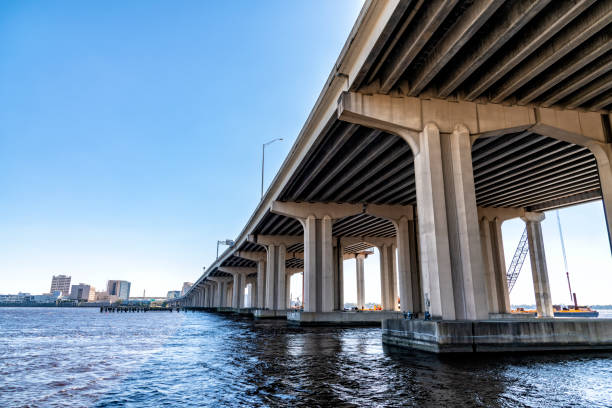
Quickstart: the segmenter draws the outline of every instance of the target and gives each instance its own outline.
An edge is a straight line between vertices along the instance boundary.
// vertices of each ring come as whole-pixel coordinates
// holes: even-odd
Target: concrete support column
[[[398,260],[398,280],[400,303],[400,311],[405,312],[418,313],[421,308],[420,281],[419,270],[417,264],[418,258],[416,252],[415,222],[405,217],[402,217],[396,221]]]
[[[265,309],[266,283],[266,260],[258,260],[257,263],[257,284],[256,307],[260,309]]]
[[[232,307],[233,305],[233,282],[227,282],[225,286],[226,286],[225,303],[224,307]]]
[[[286,304],[285,295],[286,290],[285,285],[286,273],[285,269],[286,247],[284,244],[271,244],[267,246],[267,260],[266,283],[266,295],[265,308],[273,310],[283,310]]]
[[[208,279],[216,283],[216,292],[214,296],[214,303],[211,304],[215,307],[227,307],[228,299],[227,295],[229,283],[232,278],[224,277],[208,277]],[[231,294],[229,297],[231,303]]]
[[[380,254],[381,293],[381,305],[383,310],[397,310],[397,301],[396,266],[395,245],[383,245],[378,247]]]
[[[332,312],[334,307],[333,271],[332,219],[328,216],[318,219],[313,216],[310,216],[304,220],[304,311],[309,312]]]
[[[511,311],[506,273],[505,257],[503,247],[501,226],[503,221],[497,217],[491,220],[483,216],[480,221],[480,236],[481,240],[482,256],[484,263],[485,279],[489,310],[490,313],[510,313]]]
[[[245,278],[244,274],[240,273],[235,273],[233,276],[233,282],[232,305],[233,308],[239,309],[244,307],[244,295],[245,281],[244,283]]]
[[[536,303],[538,317],[554,317],[550,288],[547,269],[541,223],[545,218],[543,213],[526,212],[523,218],[526,224],[528,242]]]
[[[612,144],[608,144],[602,147],[595,149],[591,149],[595,156],[597,162],[600,184],[602,195],[602,200],[606,222],[611,252],[612,254]]]
[[[285,283],[285,308],[288,309],[290,308],[291,294],[291,288],[290,286],[292,273],[287,273]]]
[[[248,307],[252,308],[256,308],[258,303],[258,296],[257,292],[258,290],[257,281],[257,277],[253,278],[251,278],[247,279],[247,284],[250,284],[250,302]]]
[[[343,249],[340,239],[336,239],[334,244],[333,253],[333,275],[334,281],[333,285],[334,297],[334,304],[333,306],[334,310],[344,310],[344,289],[343,280],[344,276],[343,265],[344,258]]]
[[[425,307],[433,318],[453,320],[456,318],[451,269],[450,253],[446,209],[439,128],[435,125],[430,123],[425,125],[423,131],[419,133],[419,151],[414,160],[417,203],[421,272]]]
[[[356,259],[356,277],[357,299],[357,309],[364,309],[365,305],[364,266],[364,261],[367,255],[363,254],[357,254]]]
[[[223,307],[224,305],[224,295],[225,291],[224,284],[223,282],[217,281],[217,291],[216,302],[215,306],[218,307]]]
[[[252,285],[250,284],[245,284],[245,298],[243,307],[247,308],[250,307],[251,307],[252,297]]]
[[[451,258],[451,268],[455,310],[456,318],[471,320],[488,318],[488,307],[484,269],[482,255],[472,164],[470,133],[464,125],[456,125],[452,133],[441,135],[441,154],[443,167],[449,247]]]
[[[220,267],[219,270],[230,274],[233,276],[232,284],[231,303],[231,307],[237,309],[244,308],[245,302],[245,289],[247,277],[250,273],[256,272],[256,268],[244,267]]]
[[[352,204],[336,204],[332,203],[322,204],[274,201],[271,207],[271,212],[277,214],[295,218],[301,222],[304,230],[304,312],[332,312],[336,305],[342,303],[341,296],[335,294],[335,284],[341,285],[340,279],[334,278],[334,255],[332,235],[332,228],[333,220],[363,213],[363,206]],[[336,268],[339,277],[340,267]]]

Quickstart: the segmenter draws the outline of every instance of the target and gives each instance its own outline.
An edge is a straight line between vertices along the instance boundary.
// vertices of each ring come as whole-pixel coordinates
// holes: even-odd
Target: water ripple
[[[46,309],[4,308],[0,311],[0,407],[129,407],[152,406],[170,407],[235,406],[356,406],[536,406],[540,408],[561,406],[612,407],[612,357],[605,353],[579,354],[504,355],[473,357],[439,357],[419,352],[409,353],[382,346],[380,329],[291,328],[281,321],[255,322],[245,319],[205,313],[164,313],[102,314],[94,309]]]

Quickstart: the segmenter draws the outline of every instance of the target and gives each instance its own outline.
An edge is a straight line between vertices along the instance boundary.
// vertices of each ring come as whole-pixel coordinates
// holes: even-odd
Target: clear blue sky
[[[361,1],[346,0],[324,1],[209,2],[199,1],[9,1],[0,4],[0,293],[48,291],[51,274],[72,274],[74,283],[85,282],[102,289],[107,279],[124,279],[132,281],[132,295],[164,295],[168,290],[179,289],[182,281],[193,281],[214,258],[216,239],[235,238],[259,201],[261,143],[282,136],[286,142],[272,144],[267,151],[266,183],[270,182],[290,148],[315,101],[361,7]],[[601,203],[571,210],[585,221],[567,224],[567,236],[581,237],[568,243],[571,267],[577,269],[575,281],[581,297],[594,303],[612,300],[602,288],[612,288],[612,266],[602,221]],[[376,256],[368,259],[368,301],[380,299]],[[515,290],[517,301],[534,297],[528,280]],[[347,261],[347,301],[354,291],[352,264]],[[513,250],[520,234],[510,228],[506,244]],[[547,242],[559,238],[547,228]],[[550,256],[557,256],[553,241]]]

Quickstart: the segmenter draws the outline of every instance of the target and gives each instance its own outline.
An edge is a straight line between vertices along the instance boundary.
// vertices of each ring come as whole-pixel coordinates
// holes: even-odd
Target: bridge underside
[[[408,0],[397,2],[368,0],[316,104],[285,163],[238,239],[205,273],[186,297],[192,301],[194,296],[209,305],[228,305],[227,296],[241,297],[246,282],[255,290],[253,306],[280,311],[287,308],[287,282],[292,273],[304,271],[304,310],[310,315],[343,310],[343,258],[356,258],[358,299],[364,259],[374,246],[380,254],[382,308],[389,312],[398,310],[442,320],[479,321],[494,316],[507,316],[510,311],[501,228],[503,221],[519,217],[525,220],[538,314],[543,317],[553,316],[541,225],[544,211],[596,200],[603,200],[607,230],[612,244],[612,133],[609,114],[612,107],[612,0],[518,0],[514,1],[460,0]],[[242,307],[240,298],[231,304]]]

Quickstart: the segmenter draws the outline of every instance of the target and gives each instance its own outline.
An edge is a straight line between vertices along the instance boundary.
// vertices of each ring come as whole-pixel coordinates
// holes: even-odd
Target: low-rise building
[[[120,300],[118,296],[113,295],[109,295],[108,292],[104,291],[102,292],[95,292],[95,301],[98,302],[108,302],[109,304],[116,303]]]
[[[79,285],[72,285],[70,295],[70,299],[87,302],[91,302],[95,301],[95,288],[90,285],[82,283],[77,284]]]
[[[24,293],[20,292],[17,294],[12,294],[0,295],[0,303],[28,303],[32,302],[32,295],[29,293]]]
[[[52,293],[48,293],[39,295],[35,295],[31,296],[32,300],[33,303],[50,304],[55,303],[61,296],[61,291],[57,290],[56,291]]]
[[[167,299],[172,299],[180,297],[181,293],[182,292],[178,291],[174,290],[176,291],[168,291],[167,294]]]

